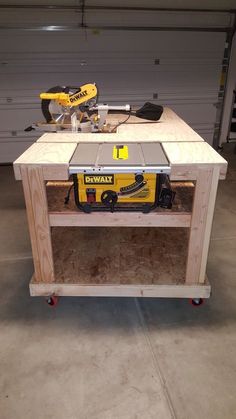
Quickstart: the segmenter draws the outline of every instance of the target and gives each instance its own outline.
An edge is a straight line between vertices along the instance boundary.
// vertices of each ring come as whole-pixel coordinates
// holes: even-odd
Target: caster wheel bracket
[[[194,299],[190,299],[190,302],[192,306],[197,307],[201,306],[204,302],[204,299],[200,298],[192,298]]]
[[[46,303],[51,307],[55,307],[58,303],[59,297],[55,296],[50,296],[46,298]]]

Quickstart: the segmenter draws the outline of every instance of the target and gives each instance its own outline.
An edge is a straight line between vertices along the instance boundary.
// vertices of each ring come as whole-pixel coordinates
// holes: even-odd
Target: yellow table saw
[[[99,143],[82,143],[78,144],[69,165],[69,173],[73,174],[75,199],[78,208],[85,212],[98,211],[140,211],[147,213],[159,206],[166,208],[171,208],[175,193],[171,191],[168,176],[170,169],[169,162],[164,152],[161,144],[152,142],[144,143],[131,143],[117,144],[112,142],[108,143],[97,142]]]

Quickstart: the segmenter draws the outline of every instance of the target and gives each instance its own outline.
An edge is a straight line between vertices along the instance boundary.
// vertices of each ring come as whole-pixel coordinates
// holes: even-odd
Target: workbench
[[[132,116],[125,125],[120,125],[115,133],[47,133],[25,151],[14,163],[15,178],[22,181],[27,212],[34,264],[34,272],[30,285],[30,295],[35,296],[116,296],[197,298],[209,298],[211,288],[206,276],[206,266],[218,181],[226,177],[227,163],[220,155],[169,108],[165,108],[161,119],[157,122],[145,121]],[[79,142],[95,142],[99,140],[105,142],[160,142],[171,166],[170,182],[176,193],[175,202],[171,210],[158,208],[148,214],[127,212],[108,213],[94,212],[86,214],[76,208],[73,198],[65,206],[64,198],[71,183],[69,176],[69,162]],[[108,123],[115,125],[125,119],[125,115],[110,115]]]

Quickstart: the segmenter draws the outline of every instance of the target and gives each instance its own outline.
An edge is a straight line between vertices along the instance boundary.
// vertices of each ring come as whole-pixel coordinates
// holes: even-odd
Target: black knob
[[[135,177],[135,181],[139,183],[142,183],[144,179],[144,176],[141,174],[136,174]]]
[[[115,205],[118,199],[117,193],[115,191],[109,190],[107,190],[102,193],[101,198],[102,203],[107,206],[111,206]]]

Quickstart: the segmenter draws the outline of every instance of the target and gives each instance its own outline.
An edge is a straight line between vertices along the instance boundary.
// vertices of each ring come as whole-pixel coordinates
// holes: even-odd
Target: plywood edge
[[[30,164],[28,163],[22,164],[15,162],[13,163],[14,175],[16,180],[21,180],[22,178],[21,172],[21,168],[42,168],[43,176],[44,180],[68,180],[69,178],[69,164],[67,163],[55,164]]]
[[[16,163],[18,162],[16,161],[14,162],[13,163],[13,167],[14,175],[16,180],[20,180],[22,179],[21,175],[20,164]]]
[[[84,134],[76,134],[77,138],[64,134],[56,133],[54,137],[51,138],[47,137],[40,137],[37,141],[37,143],[75,143],[73,144],[92,142],[102,142],[106,143],[111,142],[123,143],[124,141],[128,143],[139,142],[143,143],[148,142],[166,143],[171,142],[186,142],[190,140],[185,139],[181,139],[177,141],[176,138],[158,138],[156,133],[148,132],[150,133],[140,134],[140,129],[137,133],[133,133],[127,132],[127,134],[123,133],[99,133],[99,139],[95,133],[91,134],[90,133]],[[203,142],[205,140],[196,138],[197,139],[191,139],[192,142]]]
[[[48,133],[46,132],[47,133],[42,133],[42,134],[36,141],[36,143],[41,142],[48,142],[47,137],[48,137]]]
[[[44,180],[68,180],[70,175],[69,174],[69,163],[62,163],[64,164],[59,164],[51,165],[53,164],[47,165],[43,165],[43,172]]]
[[[169,285],[165,284],[155,285],[93,285],[50,283],[35,283],[32,277],[29,287],[31,296],[39,296],[46,297],[51,295],[62,296],[73,296],[96,297],[137,297],[182,298],[210,298],[211,288],[209,283],[198,285],[193,285],[173,284]]]
[[[181,164],[175,163],[171,164],[171,169],[170,180],[174,181],[175,180],[181,181],[182,180],[196,180],[199,170],[204,169],[219,167],[219,178],[221,179],[225,179],[227,171],[228,164],[226,161],[222,163],[198,163],[200,164],[192,163]]]

